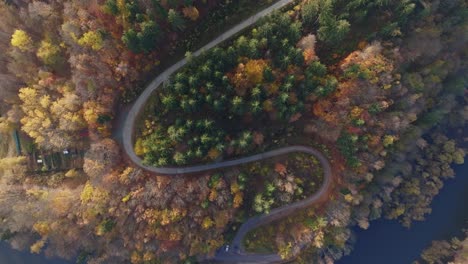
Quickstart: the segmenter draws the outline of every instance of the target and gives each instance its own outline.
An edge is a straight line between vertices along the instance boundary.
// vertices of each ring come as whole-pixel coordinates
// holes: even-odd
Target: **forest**
[[[427,248],[423,250],[419,259],[415,261],[415,264],[426,263],[434,264],[435,263],[463,263],[468,261],[467,254],[468,246],[467,248],[468,239],[466,238],[467,232],[465,229],[464,234],[465,238],[460,240],[458,237],[454,237],[449,240],[440,240],[432,241],[431,245]]]
[[[194,58],[191,53],[235,24],[274,2],[263,0],[254,5],[249,1],[199,0],[92,0],[71,1],[5,0],[0,2],[0,218],[0,237],[14,248],[66,259],[79,263],[194,263],[212,257],[218,249],[230,242],[240,225],[249,218],[303,199],[313,194],[323,182],[323,170],[315,158],[304,154],[293,154],[230,168],[174,177],[148,172],[129,161],[122,149],[120,139],[121,116],[153,78],[184,56],[190,61],[151,96],[136,127],[135,152],[150,166],[180,166],[210,163],[242,157],[288,145],[307,145],[319,149],[332,164],[333,182],[327,198],[307,209],[249,233],[243,242],[250,252],[273,252],[299,263],[331,263],[352,252],[354,225],[366,230],[378,218],[394,219],[407,227],[431,214],[431,202],[444,186],[444,181],[455,176],[451,164],[463,164],[467,150],[466,125],[468,118],[467,76],[468,4],[465,0],[297,0],[214,48]],[[466,256],[466,239],[455,238],[451,241],[436,241],[422,253],[417,263],[463,263]]]
[[[226,154],[242,156],[251,151],[258,145],[267,148],[271,141],[282,139],[286,130],[292,134],[293,123],[300,118],[307,102],[307,98],[314,96],[324,96],[334,90],[337,82],[333,76],[327,76],[326,67],[317,60],[314,54],[315,37],[309,34],[300,40],[301,25],[285,14],[271,17],[270,21],[257,28],[253,29],[251,38],[240,37],[228,48],[214,48],[188,65],[187,69],[176,74],[170,84],[166,84],[153,101],[154,107],[149,111],[152,118],[145,120],[145,139],[137,139],[136,152],[143,154],[146,163],[158,166],[164,166],[170,164],[183,165],[201,160],[213,161]],[[310,54],[306,62],[303,53]],[[296,42],[300,42],[300,48],[296,47]],[[263,127],[268,122],[268,128]]]

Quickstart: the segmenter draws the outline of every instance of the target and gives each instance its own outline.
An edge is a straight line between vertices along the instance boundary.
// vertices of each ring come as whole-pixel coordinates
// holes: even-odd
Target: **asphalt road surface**
[[[301,152],[313,155],[319,160],[323,168],[324,174],[324,181],[319,191],[306,199],[289,205],[274,209],[268,214],[256,216],[248,220],[241,226],[228,250],[224,247],[218,250],[212,261],[224,263],[284,263],[291,260],[284,260],[277,254],[253,254],[245,252],[242,242],[245,235],[251,230],[263,225],[267,224],[310,206],[326,194],[331,182],[331,168],[329,163],[322,153],[313,148],[305,146],[290,146],[238,159],[213,163],[209,164],[185,167],[154,167],[145,165],[140,157],[136,155],[133,148],[134,144],[133,138],[135,121],[140,115],[148,99],[158,87],[168,80],[171,75],[182,67],[187,63],[187,59],[184,58],[166,70],[158,76],[150,83],[132,106],[125,118],[123,125],[121,138],[125,153],[136,165],[146,170],[151,172],[173,176],[229,167],[261,160],[270,158],[276,156],[294,152]],[[268,15],[294,1],[291,0],[281,0],[240,23],[222,34],[206,45],[192,54],[192,56],[199,56],[202,52],[210,49],[255,23],[261,18]]]
[[[154,91],[166,81],[168,80],[171,75],[182,67],[187,63],[187,59],[184,58],[167,69],[153,80],[145,89],[132,106],[123,124],[122,135],[122,142],[125,152],[132,161],[139,166],[149,171],[162,174],[181,174],[199,172],[214,169],[237,165],[242,163],[233,163],[232,161],[220,163],[181,168],[159,167],[155,167],[147,166],[142,163],[142,159],[135,154],[133,140],[135,119],[139,118],[148,98],[150,98]],[[233,36],[244,29],[252,25],[260,19],[285,6],[291,2],[294,2],[291,0],[282,0],[268,7],[247,19],[222,34],[192,54],[193,57],[199,56],[202,52],[210,49]]]

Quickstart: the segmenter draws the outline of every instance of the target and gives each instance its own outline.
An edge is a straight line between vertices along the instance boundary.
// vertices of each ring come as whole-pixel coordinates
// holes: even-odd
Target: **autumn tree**
[[[109,172],[117,163],[120,158],[119,149],[117,143],[111,139],[108,138],[92,144],[91,145],[90,149],[86,152],[84,162],[83,168],[85,172],[94,182],[98,182],[101,180],[100,177]]]
[[[32,49],[33,47],[33,43],[32,39],[28,34],[27,32],[23,30],[17,29],[13,34],[11,40],[11,45],[18,48],[22,51],[27,51]]]
[[[93,221],[95,222],[99,220],[98,215],[106,213],[106,207],[109,201],[109,192],[101,187],[93,185],[89,180],[83,187],[80,196],[81,203],[84,207],[84,211],[82,215],[84,221]]]
[[[84,123],[82,117],[80,101],[78,97],[70,88],[66,83],[54,82],[51,74],[43,73],[43,80],[37,84],[30,87],[25,87],[20,89],[19,96],[22,102],[21,107],[25,115],[21,120],[22,125],[22,130],[34,139],[36,143],[45,148],[62,149],[69,147],[75,144],[78,136],[76,132],[83,128]],[[49,85],[56,89],[60,88],[61,93],[51,94],[47,93],[45,85]]]
[[[421,254],[421,259],[425,261],[424,263],[434,264],[451,263],[455,256],[457,252],[461,247],[461,242],[457,238],[453,238],[452,241],[448,241],[444,240],[440,241],[432,241],[430,247],[424,250]]]
[[[315,35],[309,34],[301,39],[298,43],[297,46],[302,49],[305,63],[309,65],[312,61],[317,59],[317,57],[315,51],[316,38]]]
[[[193,6],[186,6],[188,7],[184,7],[182,11],[185,17],[189,18],[190,20],[195,21],[199,18],[199,12],[197,8]]]
[[[250,60],[245,63],[240,63],[237,68],[232,78],[232,81],[236,89],[238,95],[242,96],[246,94],[247,90],[253,86],[262,82],[264,77],[264,70],[266,69],[267,63],[265,60]]]
[[[248,80],[253,84],[258,84],[262,82],[263,80],[263,74],[267,64],[266,61],[262,60],[250,60],[246,63],[245,68],[245,73]]]
[[[0,159],[0,178],[3,182],[8,183],[14,183],[18,182],[22,180],[26,172],[27,168],[27,162],[26,157],[22,156],[17,156],[19,157],[7,157]]]
[[[61,50],[59,46],[51,41],[52,40],[42,40],[36,54],[44,63],[45,64],[49,66],[58,66],[63,63],[63,58],[61,55]]]
[[[102,35],[99,31],[89,31],[85,33],[84,33],[82,37],[78,39],[78,44],[82,45],[83,46],[89,47],[94,50],[97,51],[103,48],[104,42]]]

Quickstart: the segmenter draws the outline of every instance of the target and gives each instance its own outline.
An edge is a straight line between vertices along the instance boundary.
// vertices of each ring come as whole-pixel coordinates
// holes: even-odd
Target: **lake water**
[[[426,217],[426,221],[422,222],[414,222],[410,229],[402,227],[398,222],[382,219],[371,222],[369,230],[364,230],[356,229],[357,241],[351,255],[341,259],[337,264],[373,264],[377,263],[382,264],[410,264],[419,257],[422,250],[429,246],[432,240],[440,240],[449,239],[454,236],[462,236],[461,228],[468,227],[468,161],[464,165],[454,166],[456,177],[446,181],[439,195],[434,198],[432,205],[433,212]]]
[[[439,195],[435,197],[432,208],[433,210],[432,214],[427,217],[425,222],[415,222],[409,230],[405,228],[395,221],[391,221],[382,219],[371,222],[370,228],[367,230],[356,229],[357,241],[355,248],[351,255],[343,258],[336,264],[373,264],[377,263],[382,264],[410,264],[413,260],[417,259],[423,249],[430,245],[431,241],[445,239],[461,235],[461,229],[465,226],[468,221],[468,209],[466,205],[468,201],[468,162],[463,165],[454,167],[457,177],[446,181],[444,187]],[[51,260],[40,255],[36,255],[11,249],[7,244],[2,242],[0,245],[0,264],[70,264],[75,263],[56,259]]]
[[[57,259],[47,259],[45,256],[41,255],[32,254],[28,252],[24,252],[15,250],[11,248],[7,243],[1,242],[0,245],[0,264],[71,264],[75,262],[68,262],[63,260]]]

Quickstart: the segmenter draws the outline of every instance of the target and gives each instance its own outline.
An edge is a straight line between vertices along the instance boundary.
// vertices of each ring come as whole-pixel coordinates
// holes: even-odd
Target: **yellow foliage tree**
[[[23,30],[21,30],[17,29],[13,34],[11,40],[11,45],[18,48],[22,51],[24,51],[31,50],[33,47],[33,43],[31,37]]]
[[[177,209],[163,209],[165,210],[149,209],[145,210],[143,217],[148,223],[152,225],[157,223],[163,226],[165,226],[175,222],[179,221],[185,217],[187,213],[188,212],[184,209],[179,209],[175,208]]]
[[[235,87],[236,91],[239,96],[244,96],[248,89],[253,87],[253,86],[262,82],[263,80],[263,74],[265,69],[267,65],[267,61],[263,60],[249,60],[245,63],[240,63],[236,68],[234,73],[229,76],[231,76],[231,80]]]
[[[148,251],[143,254],[143,261],[146,263],[151,263],[156,258],[154,253],[150,251]]]
[[[0,117],[0,133],[6,133],[4,134],[10,133],[13,127],[13,125],[8,119],[4,117]]]
[[[214,160],[220,156],[221,155],[220,151],[215,148],[211,148],[213,149],[210,149],[208,153],[208,157],[212,160]]]
[[[350,194],[346,194],[344,197],[347,202],[351,203],[353,200],[353,196]]]
[[[24,166],[26,163],[26,157],[22,156],[17,156],[19,157],[9,157],[1,159],[0,160],[0,171],[11,170],[13,170],[20,167],[20,166]]]
[[[124,0],[117,0],[116,3],[118,8],[120,12],[121,23],[125,30],[129,28],[130,24],[128,20],[129,20],[128,18],[130,17],[131,13],[129,9],[126,4],[126,1]]]
[[[82,203],[84,204],[90,201],[92,198],[94,191],[94,189],[90,182],[88,180],[85,185],[81,193],[80,198]]]
[[[234,194],[239,192],[240,191],[240,187],[237,181],[236,181],[232,183],[230,188],[231,190],[231,194]]]
[[[318,231],[315,236],[314,238],[313,245],[317,248],[322,248],[324,244],[324,235],[323,231]]]
[[[73,169],[70,170],[65,173],[65,177],[69,178],[73,178],[78,176],[79,174],[77,170]]]
[[[290,242],[286,244],[279,247],[279,250],[278,254],[280,255],[281,259],[287,259],[291,257],[292,253],[292,243]]]
[[[60,59],[60,48],[58,45],[54,45],[51,41],[47,40],[42,40],[40,46],[36,53],[37,57],[41,59],[46,65],[54,65],[58,63]]]
[[[64,217],[68,214],[72,205],[76,203],[77,197],[77,193],[67,188],[59,188],[61,189],[56,189],[50,192],[49,196],[50,196],[49,202],[48,205],[50,208],[50,210],[48,210],[56,215]]]
[[[98,102],[94,101],[88,101],[83,104],[83,116],[85,120],[88,124],[89,126],[94,128],[98,126],[98,122],[97,122],[99,115],[105,113],[105,110]]]
[[[135,145],[134,150],[136,155],[141,156],[145,154],[146,153],[145,149],[143,145],[143,140],[142,138],[138,138],[135,143]]]
[[[359,118],[361,115],[363,111],[363,109],[358,106],[354,106],[351,111],[351,117],[354,118]]]
[[[131,255],[130,260],[132,264],[138,264],[142,262],[142,258],[140,254],[137,251],[133,251]]]
[[[258,84],[262,82],[263,80],[263,74],[265,69],[268,63],[264,60],[249,60],[245,65],[245,71],[247,79],[254,84]]]
[[[100,33],[96,31],[89,31],[85,33],[84,33],[82,37],[79,39],[78,40],[78,44],[80,45],[89,47],[96,51],[102,49],[104,42],[102,37]]]
[[[396,139],[396,137],[391,135],[386,135],[385,137],[384,135],[383,144],[386,148],[387,147],[393,144]]]
[[[49,223],[45,221],[37,221],[33,226],[34,231],[35,231],[43,237],[48,235],[50,231],[50,223]]]
[[[236,192],[238,193],[235,193],[233,201],[233,206],[234,208],[238,208],[242,205],[243,201],[243,194],[240,192]]]
[[[52,74],[48,73],[44,73],[38,83],[20,89],[18,95],[22,102],[21,107],[24,115],[21,119],[22,126],[21,129],[34,139],[37,144],[46,149],[63,149],[73,145],[80,140],[80,136],[76,132],[85,127],[85,123],[82,116],[80,98],[62,81],[54,81]],[[50,92],[51,89],[56,91]]]
[[[36,242],[32,245],[31,245],[30,249],[31,253],[38,254],[39,254],[44,246],[46,241],[45,239],[42,239]]]
[[[54,117],[58,117],[59,123],[59,129],[66,131],[77,131],[84,127],[84,121],[81,110],[80,100],[78,96],[74,93],[67,92],[63,94],[63,97],[57,99],[50,107],[50,111]]]
[[[48,198],[49,192],[46,190],[40,189],[36,187],[32,187],[34,188],[29,189],[26,191],[27,195],[28,195],[35,198],[35,199],[39,199],[44,200]]]
[[[95,187],[88,181],[81,192],[80,197],[81,203],[85,206],[85,210],[82,217],[86,220],[94,219],[97,215],[105,213],[108,209],[109,193],[104,189],[99,187]]]
[[[209,217],[208,216],[204,218],[202,224],[202,228],[206,230],[207,229],[208,229],[214,225],[214,221]]]

